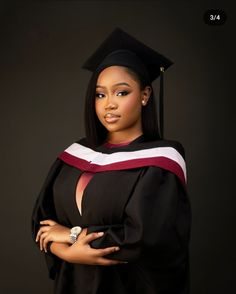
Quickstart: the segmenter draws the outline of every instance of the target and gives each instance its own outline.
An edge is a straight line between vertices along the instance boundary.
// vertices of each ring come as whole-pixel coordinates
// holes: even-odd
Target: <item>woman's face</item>
[[[142,129],[141,114],[142,108],[147,102],[151,92],[151,88],[148,86],[142,91],[138,82],[121,66],[111,66],[104,69],[98,76],[96,88],[95,107],[96,113],[100,121],[107,130],[108,132],[108,140],[115,143],[134,139],[142,134]]]

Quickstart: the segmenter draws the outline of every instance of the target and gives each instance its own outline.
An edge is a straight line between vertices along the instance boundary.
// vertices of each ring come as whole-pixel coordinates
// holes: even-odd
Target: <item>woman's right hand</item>
[[[119,264],[123,263],[127,263],[128,262],[115,260],[104,258],[104,256],[115,252],[119,250],[120,248],[116,246],[99,249],[95,249],[90,246],[89,244],[91,241],[100,237],[103,235],[103,232],[94,232],[87,235],[86,236],[87,230],[87,228],[84,228],[79,235],[77,240],[74,244],[70,246],[65,249],[65,260],[71,263],[77,263],[91,265],[101,265],[106,266]]]

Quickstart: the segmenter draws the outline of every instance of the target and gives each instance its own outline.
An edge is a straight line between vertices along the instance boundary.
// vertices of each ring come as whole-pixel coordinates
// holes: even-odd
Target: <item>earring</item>
[[[145,100],[142,100],[142,105],[145,105],[146,104]]]

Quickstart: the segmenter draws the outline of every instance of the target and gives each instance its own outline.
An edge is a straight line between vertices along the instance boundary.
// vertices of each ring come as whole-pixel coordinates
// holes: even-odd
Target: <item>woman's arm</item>
[[[45,254],[46,263],[49,271],[49,277],[54,280],[63,260],[69,262],[93,264],[105,265],[109,265],[123,263],[120,261],[114,261],[106,259],[103,256],[114,252],[116,246],[97,250],[90,247],[88,243],[99,237],[97,234],[88,234],[88,237],[82,245],[79,241],[70,246],[67,241],[69,236],[69,228],[61,228],[64,233],[59,236],[56,228],[60,230],[59,223],[57,228],[55,226],[51,232],[57,238],[58,242],[51,240],[51,252]],[[32,237],[40,243],[40,237],[42,230],[38,236],[38,233],[42,226],[42,224],[47,224],[43,221],[53,220],[57,221],[57,217],[54,204],[53,195],[53,185],[54,181],[61,169],[63,163],[58,158],[51,167],[34,206],[31,223],[32,233]],[[46,225],[47,229],[43,228],[44,234],[50,227]],[[43,249],[43,244],[41,240],[41,245]],[[46,237],[47,234],[43,236]]]
[[[186,191],[175,174],[160,168],[154,167],[148,167],[137,184],[136,188],[126,206],[124,213],[124,223],[120,225],[108,225],[88,227],[88,233],[104,230],[104,234],[101,238],[91,241],[91,248],[103,248],[109,246],[119,246],[121,250],[106,257],[108,258],[130,261],[131,262],[137,260],[143,252],[150,255],[150,261],[153,255],[160,259],[167,252],[174,254],[179,250],[184,250],[188,245],[190,233],[191,217],[191,212],[189,199]]]
[[[50,248],[51,253],[52,253],[61,259],[71,263],[76,263],[92,265],[101,265],[106,266],[120,264],[125,262],[104,258],[105,255],[113,253],[119,250],[119,247],[115,246],[102,249],[94,249],[90,247],[89,243],[94,240],[102,236],[104,232],[93,233],[86,235],[88,229],[83,229],[76,242],[71,246],[65,243],[52,242]]]
[[[79,235],[77,240],[72,246],[70,243],[69,232],[70,234],[70,229],[66,227],[59,224],[52,220],[44,220],[39,223],[43,225],[38,232],[36,238],[36,242],[40,242],[40,249],[47,252],[48,243],[52,242],[50,246],[50,252],[52,253],[61,259],[68,262],[73,263],[105,265],[112,265],[122,263],[121,261],[106,259],[102,256],[113,253],[119,250],[119,246],[114,246],[103,249],[93,249],[88,243],[100,237],[104,234],[103,232],[91,233],[87,235],[87,228],[84,228]]]
[[[70,244],[70,228],[69,228],[49,219],[49,220],[40,221],[41,226],[36,236],[35,242],[39,242],[41,252],[43,249],[46,253],[47,251],[47,247],[49,242],[56,242],[61,243]]]

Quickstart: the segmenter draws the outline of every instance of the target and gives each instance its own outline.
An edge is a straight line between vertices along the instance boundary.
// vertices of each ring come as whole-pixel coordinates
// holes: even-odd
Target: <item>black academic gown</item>
[[[54,294],[189,294],[189,247],[191,223],[191,209],[186,184],[176,171],[176,165],[169,163],[163,165],[161,161],[154,163],[148,159],[128,160],[124,163],[116,165],[109,164],[105,167],[98,164],[94,164],[96,172],[84,191],[82,202],[82,216],[77,207],[75,197],[76,184],[83,170],[92,170],[92,161],[82,158],[74,164],[61,155],[57,158],[50,170],[36,202],[32,217],[32,232],[34,240],[40,225],[39,222],[44,219],[52,219],[68,227],[79,226],[88,228],[88,233],[102,231],[104,235],[89,244],[94,248],[104,248],[109,246],[118,245],[121,249],[117,252],[108,255],[105,257],[125,261],[129,263],[110,266],[75,264],[68,263],[60,259],[51,253],[44,253],[46,260],[50,278],[55,280]],[[114,148],[98,147],[95,151],[103,155],[130,154],[134,151],[145,150],[145,154],[154,148],[172,147],[170,150],[176,150],[184,160],[185,155],[183,146],[178,141],[162,140],[154,142],[144,142],[145,137],[141,136],[126,146]],[[89,148],[85,138],[76,142]]]

